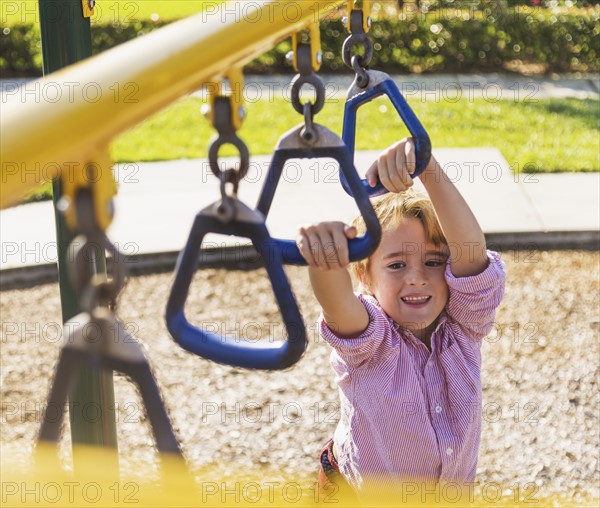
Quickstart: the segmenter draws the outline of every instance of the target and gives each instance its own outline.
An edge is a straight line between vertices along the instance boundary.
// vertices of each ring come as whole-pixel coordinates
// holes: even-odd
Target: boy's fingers
[[[403,149],[399,149],[395,151],[395,163],[397,167],[402,167],[403,163],[404,165],[405,157],[404,151]]]
[[[347,239],[354,239],[357,235],[357,231],[356,227],[347,225],[345,225],[344,229],[344,233]]]
[[[398,175],[399,167],[396,160],[396,150],[391,150],[385,154],[387,172],[384,176],[380,175],[381,182],[386,189],[391,192],[396,193],[404,190],[400,179]]]
[[[404,138],[384,152],[378,157],[377,161],[373,162],[367,171],[365,176],[370,186],[373,187],[377,184],[377,178],[388,191],[398,193],[406,190],[412,186],[414,182],[410,175],[413,174],[416,168],[416,154],[412,138]]]
[[[378,161],[379,179],[384,187],[388,190],[394,192],[394,186],[391,180],[387,164],[387,160],[385,156],[380,156]]]
[[[377,183],[377,177],[378,173],[377,169],[378,163],[376,160],[369,168],[366,173],[365,176],[368,182],[371,187],[375,187]]]
[[[389,169],[389,175],[393,188],[387,189],[393,192],[400,192],[406,189],[403,180],[403,173],[405,173],[404,165],[403,160],[399,165],[397,162],[397,153],[401,150],[391,150],[387,155],[387,165]]]
[[[333,231],[325,230],[319,230],[319,258],[317,261],[320,266],[325,269],[330,269],[335,267],[340,264],[337,255],[337,250],[333,235]]]
[[[346,236],[346,230],[342,231],[343,230],[337,228],[332,231],[332,239],[335,247],[336,253],[336,257],[340,268],[347,266],[349,262],[348,244]]]
[[[309,266],[315,268],[317,267],[317,265],[311,250],[307,241],[303,238],[296,241],[301,254],[306,261]]]
[[[310,227],[307,231],[307,249],[312,260],[314,267],[321,268],[326,267],[324,260],[323,249],[321,241],[320,229],[317,227]]]
[[[349,264],[348,239],[356,237],[357,231],[355,227],[338,221],[334,222],[326,222],[300,228],[296,241],[302,255],[307,262],[311,267],[325,270],[343,268]]]
[[[309,266],[314,268],[318,266],[317,265],[311,248],[311,243],[305,228],[301,228],[300,233],[297,238],[296,243],[302,255],[307,262]]]
[[[401,189],[398,191],[404,191],[413,185],[413,181],[408,172],[407,163],[406,150],[405,146],[406,144],[404,141],[398,148],[395,153],[396,161],[395,161],[398,169],[399,175],[401,182]]]
[[[416,168],[416,153],[414,143],[412,139],[413,138],[409,138],[405,146],[406,165],[409,174],[413,174]]]
[[[312,259],[313,257],[315,267],[320,268],[327,267],[324,263],[324,256],[322,250],[321,241],[319,236],[315,234],[309,237],[309,245],[308,247],[311,253]]]

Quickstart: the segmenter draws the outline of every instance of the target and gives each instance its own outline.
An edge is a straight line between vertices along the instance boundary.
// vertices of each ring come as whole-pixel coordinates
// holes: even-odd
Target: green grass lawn
[[[434,148],[495,147],[499,149],[514,173],[587,172],[600,171],[599,100],[552,99],[518,103],[506,100],[496,102],[474,99],[455,102],[414,101],[411,106],[428,132]],[[206,157],[209,139],[216,133],[200,112],[203,101],[197,97],[181,99],[166,109],[116,138],[111,145],[111,156],[114,162],[134,162]],[[254,155],[271,153],[279,137],[287,130],[301,122],[301,118],[286,100],[279,98],[247,103],[248,116],[239,134]],[[381,98],[359,109],[356,150],[382,149],[409,133],[387,99]],[[315,119],[341,136],[344,100],[329,100]],[[46,184],[30,193],[28,200],[47,199],[51,194],[51,184]],[[220,155],[234,155],[236,151],[225,145]]]
[[[157,15],[156,19],[169,20],[180,19],[202,11],[208,5],[213,6],[226,0],[110,0],[109,2],[97,0],[92,22],[115,22],[119,21],[126,24],[145,19],[152,19]],[[38,0],[20,0],[16,2],[6,2],[2,9],[2,23],[8,25],[18,22],[38,21]]]
[[[600,171],[600,141],[598,135],[600,100],[554,99],[515,103],[511,101],[488,102],[483,99],[465,100],[456,102],[414,101],[411,106],[429,133],[433,147],[498,147],[514,172],[565,172]],[[110,149],[114,162],[167,160],[171,159],[206,157],[208,140],[215,132],[199,112],[202,102],[200,98],[187,98],[177,102],[167,109],[115,139]],[[271,153],[280,134],[302,121],[289,102],[281,98],[247,103],[248,116],[239,134],[249,147],[251,154],[266,154]],[[387,99],[381,98],[360,109],[358,115],[357,150],[382,149],[408,133],[395,111]],[[341,135],[344,100],[330,100],[316,120]]]

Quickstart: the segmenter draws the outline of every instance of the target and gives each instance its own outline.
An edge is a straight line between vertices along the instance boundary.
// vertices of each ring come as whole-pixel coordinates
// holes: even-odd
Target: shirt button
[[[441,413],[442,411],[442,407],[439,405],[438,404],[435,408],[435,412],[437,413]]]
[[[453,449],[451,448],[447,448],[446,452],[448,456],[449,455],[452,455],[453,451]]]

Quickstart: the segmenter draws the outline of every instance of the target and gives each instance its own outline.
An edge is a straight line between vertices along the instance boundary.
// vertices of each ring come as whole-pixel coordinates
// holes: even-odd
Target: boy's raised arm
[[[447,176],[436,159],[432,157],[428,166],[420,177],[432,202],[450,249],[450,266],[453,274],[457,277],[463,277],[476,275],[484,271],[488,264],[485,236],[476,218],[468,205],[458,190]]]
[[[347,266],[349,262],[348,251],[348,240],[356,236],[356,229],[339,222],[325,222],[315,225],[301,228],[297,240],[298,247],[309,265],[309,276],[314,293],[322,308],[325,322],[338,336],[348,338],[358,336],[369,326],[369,316],[363,305],[353,292],[352,282]]]

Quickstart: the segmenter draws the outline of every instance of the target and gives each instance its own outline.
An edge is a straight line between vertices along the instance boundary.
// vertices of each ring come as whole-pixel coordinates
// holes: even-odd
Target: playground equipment
[[[66,407],[67,398],[79,369],[84,366],[96,369],[116,370],[127,375],[138,385],[154,434],[158,450],[181,456],[181,452],[148,362],[139,343],[130,335],[111,309],[115,304],[118,295],[124,285],[126,276],[123,257],[109,240],[101,227],[97,225],[94,216],[93,198],[88,191],[78,193],[76,205],[80,234],[74,241],[73,279],[84,311],[67,322],[65,327],[68,331],[63,344],[48,398],[47,407],[39,434],[39,441],[59,442],[63,412],[59,412],[60,418],[50,417],[47,412]],[[107,281],[103,276],[91,275],[89,271],[89,260],[100,249],[109,251],[113,256],[113,278]]]
[[[306,348],[306,332],[301,314],[284,271],[282,253],[272,248],[273,243],[265,223],[265,216],[250,208],[237,197],[238,185],[246,174],[249,166],[249,153],[245,144],[235,133],[242,122],[240,107],[232,95],[218,95],[213,93],[210,100],[212,107],[209,115],[219,135],[212,140],[209,150],[209,162],[211,170],[220,181],[221,199],[200,211],[196,217],[186,245],[177,264],[176,275],[167,304],[166,317],[167,326],[174,339],[187,350],[217,362],[245,368],[276,369],[286,368],[298,361]],[[288,334],[288,341],[275,341],[268,344],[261,343],[245,344],[237,338],[217,336],[190,324],[183,313],[193,275],[197,269],[198,259],[203,239],[208,232],[246,237],[250,239],[263,260]],[[239,169],[219,170],[218,149],[225,144],[232,144],[240,154]],[[242,86],[241,73],[227,75],[233,89]]]
[[[373,189],[360,180],[353,163],[357,108],[377,97],[386,94],[417,141],[417,167],[414,177],[424,169],[430,157],[429,137],[387,74],[367,70],[372,50],[367,34],[368,16],[349,1],[351,35],[343,52],[357,76],[348,94],[342,139],[313,120],[324,104],[325,88],[316,73],[320,65],[317,19],[344,2],[318,1],[297,2],[298,16],[291,23],[283,1],[255,2],[251,14],[232,21],[222,17],[207,24],[202,14],[174,24],[41,80],[56,83],[66,92],[71,82],[94,82],[103,91],[97,101],[78,100],[65,92],[55,104],[8,102],[2,114],[3,185],[0,195],[2,208],[17,202],[18,196],[43,180],[62,178],[66,199],[65,215],[68,226],[83,233],[74,263],[74,278],[83,312],[75,317],[60,356],[48,403],[63,406],[76,371],[82,365],[123,372],[131,377],[140,388],[159,451],[182,455],[142,348],[128,334],[110,306],[122,288],[125,277],[122,256],[104,234],[111,220],[114,189],[106,148],[110,139],[179,97],[207,83],[219,83],[223,74],[236,89],[242,89],[241,67],[244,62],[291,33],[297,74],[292,83],[292,105],[305,121],[283,135],[278,142],[255,210],[237,198],[238,186],[248,170],[250,153],[236,132],[242,124],[241,103],[232,95],[223,94],[220,85],[212,89],[210,118],[219,135],[210,142],[209,165],[219,181],[221,198],[198,213],[179,261],[166,312],[167,327],[174,338],[183,348],[211,360],[243,368],[284,369],[298,361],[306,348],[306,329],[282,266],[286,264],[306,265],[294,241],[272,238],[265,224],[286,160],[294,158],[332,158],[338,161],[343,188],[353,197],[366,223],[366,234],[349,242],[351,262],[361,259],[375,251],[382,233],[368,196],[382,193],[380,186]],[[192,325],[185,317],[185,304],[204,236],[211,232],[250,238],[263,260],[288,333],[287,340],[252,345],[214,335]],[[84,254],[94,245],[113,254],[113,278],[109,280],[89,274]],[[231,144],[239,151],[239,168],[219,169],[218,154],[222,145]],[[44,418],[39,436],[40,441],[57,442],[61,423]],[[120,102],[108,90],[123,94],[128,83],[138,83],[136,101]],[[315,102],[300,102],[300,89],[305,85],[315,87]],[[350,47],[356,43],[365,44],[365,58],[350,54]],[[309,28],[310,44],[300,43],[299,31]],[[88,170],[92,164],[100,170],[100,178],[92,182]],[[99,340],[90,344],[88,333],[91,327],[100,331]],[[23,174],[32,175],[32,179],[20,178]],[[77,131],[77,137],[65,135]]]
[[[366,233],[361,237],[349,241],[349,253],[351,262],[362,259],[372,253],[379,243],[381,235],[380,225],[354,166],[352,153],[340,138],[330,130],[314,122],[314,117],[323,107],[325,100],[325,88],[321,80],[314,72],[319,69],[315,64],[313,55],[319,52],[318,39],[312,36],[309,44],[297,44],[297,36],[293,41],[293,50],[296,68],[300,73],[292,80],[291,95],[291,102],[295,110],[304,116],[304,123],[283,134],[277,143],[256,208],[267,218],[286,160],[292,159],[315,159],[328,157],[338,161],[340,172],[345,178],[349,185],[358,208],[366,223]],[[274,245],[282,254],[285,263],[298,265],[307,265],[294,241],[277,239]],[[310,84],[315,88],[316,96],[314,104],[309,101],[302,104],[300,100],[300,90],[304,84]]]
[[[198,214],[176,270],[176,275],[167,306],[166,318],[169,331],[176,341],[186,349],[214,361],[240,367],[270,369],[284,369],[299,360],[306,347],[305,326],[283,270],[283,263],[306,265],[295,242],[290,240],[272,239],[267,231],[265,223],[285,162],[292,158],[310,158],[331,157],[338,161],[340,169],[348,181],[357,205],[367,224],[367,232],[360,238],[350,241],[350,260],[362,259],[374,251],[381,237],[381,229],[366,192],[361,185],[349,151],[341,139],[329,130],[313,121],[315,116],[324,106],[325,87],[315,72],[320,65],[315,56],[319,51],[316,23],[310,28],[311,40],[309,44],[298,44],[298,33],[293,36],[294,62],[299,73],[292,81],[292,103],[297,112],[303,115],[304,123],[283,135],[277,144],[256,209],[252,210],[237,198],[237,189],[248,168],[248,150],[235,132],[242,120],[237,120],[241,105],[236,103],[233,96],[221,96],[210,99],[214,110],[210,115],[219,135],[210,143],[209,162],[212,172],[221,180],[221,200],[207,207]],[[244,344],[237,338],[227,338],[215,335],[193,326],[185,319],[184,308],[192,278],[197,266],[198,255],[203,238],[209,232],[249,237],[264,261],[288,334],[288,340],[269,344],[257,343]],[[240,166],[238,171],[231,169],[222,172],[217,161],[219,148],[226,143],[232,144],[240,153]],[[315,103],[300,101],[300,90],[304,84],[312,85],[316,91]],[[240,89],[240,79],[230,78],[232,89]],[[233,186],[232,194],[227,194],[226,185]]]
[[[183,96],[198,89],[205,83],[214,81],[228,69],[241,66],[289,35],[313,21],[320,19],[343,4],[343,0],[313,0],[294,2],[293,17],[287,2],[277,0],[254,1],[239,11],[224,15],[220,12],[202,13],[171,24],[156,31],[98,55],[91,59],[43,78],[39,82],[41,88],[50,84],[60,90],[56,102],[41,102],[30,96],[24,101],[14,96],[2,105],[1,140],[3,184],[0,190],[0,209],[16,203],[22,195],[40,183],[54,179],[69,165],[93,162],[98,150],[106,147],[111,139]],[[78,91],[90,82],[96,92],[92,101]],[[244,2],[230,2],[233,9]],[[110,171],[110,167],[100,165],[101,171]]]
[[[112,175],[107,171],[99,172],[91,179],[86,165],[71,167],[52,183],[57,246],[60,300],[63,322],[67,322],[83,311],[74,282],[67,275],[72,264],[67,246],[73,245],[77,228],[76,206],[67,207],[64,214],[58,210],[68,203],[74,203],[80,190],[92,191],[92,201],[98,203],[95,220],[105,230],[111,222],[113,216],[112,199],[116,190]],[[80,7],[75,1],[63,2],[58,10],[53,0],[39,0],[40,26],[43,55],[43,70],[45,75],[53,73],[90,57],[92,53],[90,17],[94,14],[87,2],[83,2],[83,14],[78,16]],[[114,404],[114,391],[112,371],[82,367],[75,374],[68,400],[73,408],[95,403],[106,413]],[[72,409],[69,414],[72,442],[112,448],[113,469],[118,464],[116,423],[111,418],[102,418],[92,422],[79,411]],[[88,264],[88,273],[106,274],[106,262],[104,250],[98,249]],[[110,167],[109,155],[105,148],[94,156],[96,163],[101,160],[104,168]],[[99,179],[91,186],[89,180]],[[80,461],[74,456],[78,468]]]
[[[102,184],[91,186],[94,192],[108,190],[104,182],[113,184],[111,166],[107,157],[109,140],[186,94],[215,79],[228,69],[238,67],[308,23],[321,18],[344,2],[324,0],[294,3],[293,13],[285,1],[255,1],[235,12],[236,6],[242,6],[241,2],[230,2],[227,16],[220,12],[202,13],[175,23],[88,60],[51,74],[38,81],[40,90],[48,86],[59,91],[57,101],[37,101],[34,96],[12,98],[3,103],[1,122],[2,185],[0,189],[0,208],[16,204],[22,195],[44,181],[57,180],[64,176],[67,183],[85,174],[91,166],[102,179]],[[96,216],[105,227],[112,217],[112,202],[97,198],[94,202]],[[73,30],[60,30],[62,39],[71,39]],[[67,219],[72,227],[73,208],[67,208]],[[76,314],[76,310],[63,318],[66,319]],[[63,3],[75,7],[76,1]],[[101,394],[111,391],[100,388]],[[45,62],[48,54],[44,47]],[[76,15],[68,19],[79,19]]]
[[[348,91],[345,105],[342,138],[345,144],[354,155],[356,131],[357,110],[361,107],[374,99],[383,95],[387,96],[410,132],[415,144],[416,165],[412,177],[416,177],[424,171],[431,157],[431,143],[426,131],[400,92],[393,80],[386,73],[368,69],[373,53],[373,45],[367,34],[371,24],[371,19],[369,15],[369,1],[363,1],[362,9],[354,9],[354,2],[349,2],[346,25],[350,33],[344,43],[343,50],[343,59],[346,65],[355,71],[356,75],[354,81]],[[362,183],[370,196],[378,196],[387,192],[380,182],[372,188],[367,181],[363,179]],[[354,191],[350,185],[345,174],[340,171],[340,180],[345,191],[350,195],[354,195]],[[362,46],[363,54],[353,53],[354,46]]]

